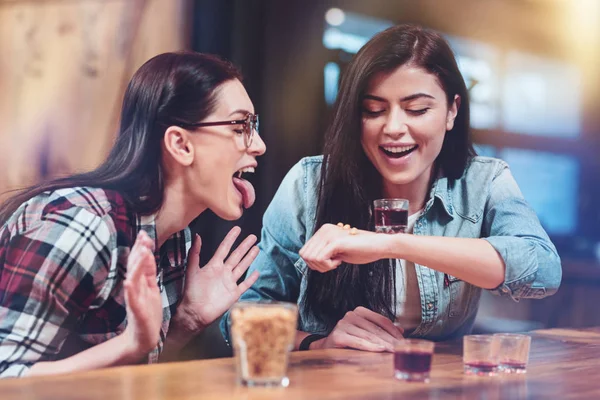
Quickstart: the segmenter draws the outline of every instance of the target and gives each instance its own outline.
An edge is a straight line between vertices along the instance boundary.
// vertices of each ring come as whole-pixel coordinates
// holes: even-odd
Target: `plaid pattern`
[[[0,230],[0,377],[21,376],[36,362],[62,359],[105,341],[123,332],[126,325],[126,310],[123,288],[129,251],[139,231],[143,229],[156,241],[154,216],[139,216],[128,210],[123,199],[117,192],[99,189],[77,187],[41,194],[23,204]],[[157,278],[163,301],[163,321],[159,345],[148,355],[148,362],[156,362],[166,337],[171,317],[182,294],[187,256],[191,243],[191,232],[187,229],[169,238],[155,254],[158,267]]]

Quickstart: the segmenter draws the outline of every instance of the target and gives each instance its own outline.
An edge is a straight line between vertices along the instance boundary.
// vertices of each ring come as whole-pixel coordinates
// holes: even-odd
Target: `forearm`
[[[486,289],[494,289],[504,282],[505,272],[505,265],[503,260],[496,250],[485,240],[481,239],[410,235],[406,234],[393,235],[388,251],[387,258],[395,258],[404,259],[456,277],[474,285]]]
[[[193,321],[188,317],[181,314],[178,309],[178,313],[172,320],[159,361],[164,362],[176,361],[179,359],[181,351],[194,337],[204,330],[205,326],[199,326],[197,322]]]
[[[57,361],[39,362],[33,365],[26,375],[31,376],[58,374],[86,371],[103,368],[131,364],[139,362],[145,354],[139,351],[130,345],[123,334],[65,359]]]

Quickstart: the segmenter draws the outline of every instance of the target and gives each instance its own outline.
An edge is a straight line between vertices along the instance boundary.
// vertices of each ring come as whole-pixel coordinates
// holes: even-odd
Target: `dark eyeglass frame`
[[[244,125],[244,143],[247,149],[251,146],[253,139],[254,134],[255,130],[258,134],[259,126],[259,114],[252,114],[248,113],[245,119],[241,120],[220,121],[210,122],[205,122],[186,124],[191,127],[207,127],[211,126],[234,125]]]

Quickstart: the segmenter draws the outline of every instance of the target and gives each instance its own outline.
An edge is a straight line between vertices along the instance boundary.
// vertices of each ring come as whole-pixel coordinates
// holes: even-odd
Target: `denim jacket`
[[[485,157],[474,157],[469,163],[462,177],[456,181],[441,177],[434,182],[429,199],[415,225],[413,234],[420,235],[472,238],[483,238],[491,244],[503,259],[506,267],[505,280],[493,293],[510,297],[517,301],[521,298],[540,298],[553,294],[559,287],[562,274],[560,258],[532,208],[525,201],[506,163],[497,159]],[[314,233],[322,155],[303,159],[289,171],[264,215],[259,254],[247,273],[257,270],[260,274],[257,282],[241,297],[241,301],[275,300],[301,303],[306,287],[305,273],[307,266],[297,253]],[[422,320],[411,336],[440,341],[469,333],[476,315],[482,289],[422,265],[415,264],[421,298]],[[325,327],[300,307],[298,329],[306,332],[327,334]],[[221,329],[225,339],[229,338],[227,313],[221,322]]]

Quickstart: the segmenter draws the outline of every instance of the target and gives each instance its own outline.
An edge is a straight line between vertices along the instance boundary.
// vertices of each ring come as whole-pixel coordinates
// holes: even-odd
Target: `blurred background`
[[[475,330],[482,332],[524,330],[547,327],[600,325],[600,316],[595,307],[600,298],[600,184],[600,0],[369,0],[0,0],[0,201],[11,190],[59,175],[94,168],[106,156],[116,134],[123,91],[134,71],[149,58],[161,52],[183,49],[214,53],[230,59],[242,69],[248,91],[261,118],[261,134],[269,148],[261,160],[253,181],[257,192],[257,203],[239,222],[246,233],[260,234],[261,217],[287,170],[304,156],[319,154],[341,74],[354,53],[374,34],[397,23],[415,23],[441,31],[451,43],[470,91],[473,135],[479,153],[507,160],[523,192],[556,245],[563,260],[563,283],[557,295],[540,301],[515,301],[484,295]],[[202,260],[206,262],[232,224],[205,212],[192,227],[203,236]],[[206,336],[193,345],[194,356],[209,357],[225,353],[221,346],[205,346]],[[220,339],[213,328],[204,335]]]

